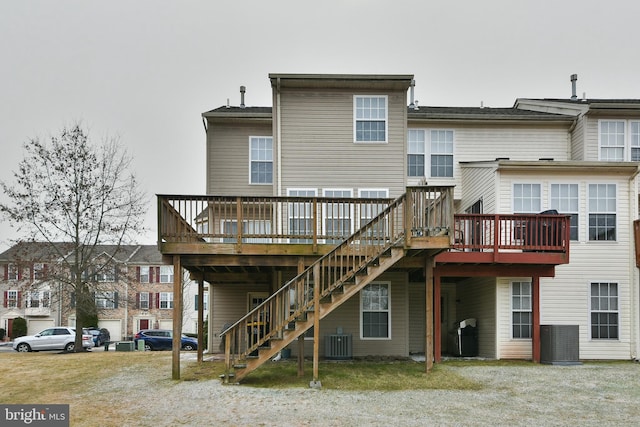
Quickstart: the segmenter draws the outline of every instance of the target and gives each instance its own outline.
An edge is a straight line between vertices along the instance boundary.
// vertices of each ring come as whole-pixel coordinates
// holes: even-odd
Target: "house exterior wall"
[[[586,160],[585,155],[586,146],[585,145],[585,124],[587,120],[586,116],[581,115],[576,119],[576,123],[575,127],[571,133],[571,160]]]
[[[231,121],[229,122],[210,124],[207,133],[207,146],[206,150],[207,168],[206,194],[227,195],[243,195],[270,196],[274,195],[274,185],[249,185],[249,137],[254,136],[272,136],[272,125],[252,122]]]
[[[405,184],[406,91],[362,91],[351,89],[331,89],[321,90],[288,88],[281,91],[279,116],[281,124],[282,168],[282,195],[286,194],[286,189],[303,187],[316,188],[384,188],[389,190],[390,197],[396,197],[404,192]],[[383,95],[388,97],[388,139],[386,143],[370,142],[354,142],[354,95]]]
[[[477,323],[478,341],[478,355],[481,357],[492,358],[496,358],[496,279],[492,277],[475,278],[467,279],[457,283],[456,290],[456,321],[460,321],[468,318],[475,318]]]
[[[496,168],[494,164],[488,164],[483,166],[465,167],[461,168],[461,188],[460,192],[461,198],[460,204],[461,212],[464,213],[470,207],[479,200],[482,200],[483,213],[488,213],[495,212],[496,196],[495,188],[496,184],[495,176],[496,172]]]

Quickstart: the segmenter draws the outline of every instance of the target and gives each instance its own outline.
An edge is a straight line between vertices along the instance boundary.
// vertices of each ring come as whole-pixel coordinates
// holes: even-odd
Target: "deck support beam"
[[[426,334],[425,339],[425,370],[428,374],[432,370],[434,357],[433,333],[434,317],[434,276],[433,272],[434,268],[434,257],[425,257],[425,282],[426,296],[425,329]]]
[[[173,286],[174,303],[173,310],[173,326],[172,349],[172,379],[176,380],[180,379],[180,359],[183,309],[182,274],[181,260],[180,255],[173,255],[173,262],[174,275]]]
[[[204,308],[204,281],[201,276],[198,279],[198,297],[197,330],[197,338],[198,342],[197,355],[197,362],[199,363],[203,362],[204,340]]]
[[[304,333],[298,337],[297,366],[298,367],[297,374],[299,378],[304,376]],[[297,270],[297,274],[301,274],[305,269],[304,258],[299,258],[298,263]]]
[[[532,279],[532,358],[534,362],[539,363],[541,358],[540,339],[540,280],[539,276],[533,276]]]
[[[316,264],[313,268],[314,286],[313,285],[314,299],[314,320],[313,318],[314,326],[313,359],[313,383],[318,385],[319,369],[319,333],[320,325],[319,327],[320,313],[319,309],[320,301],[320,265]]]

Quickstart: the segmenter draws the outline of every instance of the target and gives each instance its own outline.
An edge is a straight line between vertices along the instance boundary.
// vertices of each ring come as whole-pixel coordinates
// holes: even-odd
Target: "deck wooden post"
[[[224,338],[225,340],[225,370],[224,383],[229,383],[229,377],[231,373],[231,350],[232,342],[230,333],[227,333]]]
[[[441,279],[440,275],[436,273],[434,276],[434,342],[434,362],[439,363],[441,360],[442,335],[441,320],[442,316],[441,311]]]
[[[320,274],[320,265],[316,264],[313,269],[314,287],[313,291],[314,293],[314,331],[313,354],[313,379],[314,383],[318,383],[319,371],[319,328],[319,320],[320,288],[321,281]]]
[[[198,348],[197,349],[197,362],[200,363],[203,361],[203,357],[204,331],[204,281],[201,276],[198,279],[198,296],[197,331]]]
[[[174,275],[173,286],[173,293],[174,297],[173,302],[173,326],[172,349],[172,379],[176,380],[180,379],[180,358],[181,346],[182,324],[183,309],[182,274],[181,259],[179,255],[173,255],[173,262]]]
[[[427,373],[431,371],[433,367],[434,348],[433,343],[433,335],[434,313],[433,307],[434,303],[433,292],[434,288],[433,277],[434,257],[428,256],[425,263],[425,282],[426,296],[425,330],[426,334],[425,339],[425,369]]]
[[[532,347],[532,358],[534,362],[539,363],[541,358],[540,337],[540,280],[539,276],[534,276],[532,279]]]
[[[304,377],[304,333],[298,337],[298,353],[297,357],[298,367],[298,377]],[[297,274],[301,274],[305,269],[304,260],[302,257],[298,259]],[[296,299],[299,300],[299,296],[296,295]]]

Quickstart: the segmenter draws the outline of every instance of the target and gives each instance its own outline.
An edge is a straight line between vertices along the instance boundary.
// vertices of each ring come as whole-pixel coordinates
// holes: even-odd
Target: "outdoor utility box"
[[[134,342],[132,341],[125,341],[121,342],[117,342],[116,345],[116,351],[133,351],[134,349]]]
[[[455,323],[453,329],[449,332],[450,338],[451,349],[450,349],[455,356],[466,357],[474,357],[478,355],[478,336],[477,323],[475,318],[469,318]]]
[[[526,224],[525,241],[526,245],[538,246],[542,248],[553,246],[561,246],[563,241],[562,227],[559,226],[559,223],[546,220],[540,222],[530,221]],[[557,210],[551,209],[539,213],[538,215],[560,215]]]
[[[332,334],[330,335],[325,335],[325,358],[335,360],[346,360],[352,358],[352,334]]]
[[[140,351],[144,351],[145,349],[145,341],[143,339],[139,339],[137,342],[137,350]]]
[[[575,365],[580,364],[579,357],[579,325],[540,325],[540,362],[545,364],[564,365]]]

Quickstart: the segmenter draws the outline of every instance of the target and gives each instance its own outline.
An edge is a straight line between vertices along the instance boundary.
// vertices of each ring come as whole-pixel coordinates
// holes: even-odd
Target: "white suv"
[[[75,348],[75,329],[68,327],[56,327],[46,329],[35,335],[29,336],[24,336],[16,338],[13,343],[13,349],[19,352],[25,352],[47,350],[62,350],[68,352],[73,352]],[[94,347],[93,337],[89,334],[83,334],[82,338],[83,348],[88,349]]]

